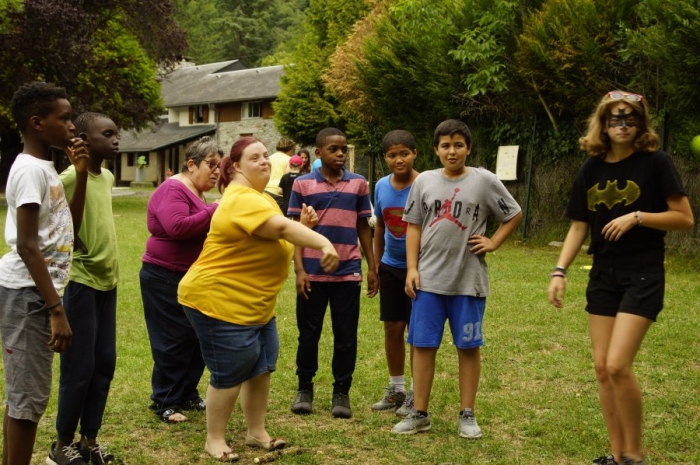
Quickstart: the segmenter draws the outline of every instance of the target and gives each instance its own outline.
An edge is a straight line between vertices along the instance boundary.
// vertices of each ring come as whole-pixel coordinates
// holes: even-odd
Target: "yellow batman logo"
[[[588,205],[588,209],[592,211],[596,211],[596,206],[601,203],[606,205],[609,211],[618,203],[624,203],[626,205],[630,205],[639,198],[641,191],[639,187],[635,182],[628,180],[624,189],[618,189],[618,180],[610,181],[608,180],[604,189],[599,189],[597,184],[592,187],[587,191]]]

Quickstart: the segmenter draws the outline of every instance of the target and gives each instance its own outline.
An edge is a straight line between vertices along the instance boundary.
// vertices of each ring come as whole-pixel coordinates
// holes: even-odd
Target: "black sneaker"
[[[121,461],[117,460],[114,455],[110,453],[103,447],[96,443],[94,447],[85,447],[81,449],[81,454],[83,454],[83,457],[89,457],[89,461],[86,460],[86,463],[90,463],[93,465],[103,465],[110,464],[115,465],[121,463]]]
[[[313,390],[298,390],[294,402],[291,408],[291,411],[296,414],[305,415],[312,413]]]
[[[180,410],[189,411],[206,411],[206,404],[205,400],[200,397],[197,398],[188,400],[184,402],[178,406]]]
[[[632,459],[628,457],[623,457],[622,461],[622,465],[647,465],[647,463],[645,459],[643,457],[641,461],[635,461]]]
[[[351,418],[352,414],[350,407],[350,400],[348,394],[340,393],[334,393],[332,400],[332,408],[331,413],[333,417],[338,418],[342,418],[346,419]]]
[[[618,465],[618,464],[614,459],[613,455],[608,455],[606,456],[602,456],[597,458],[592,461],[593,465]]]
[[[78,443],[74,443],[59,449],[56,448],[56,442],[54,442],[47,457],[46,462],[49,465],[87,465],[87,462],[83,458],[79,449]]]

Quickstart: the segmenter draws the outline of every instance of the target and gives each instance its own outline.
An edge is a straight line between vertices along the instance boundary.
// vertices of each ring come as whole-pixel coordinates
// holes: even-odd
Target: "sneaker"
[[[179,410],[192,411],[206,411],[206,404],[205,400],[200,397],[186,401],[178,406]]]
[[[414,407],[414,400],[413,391],[409,391],[405,397],[403,404],[395,411],[395,415],[399,417],[406,417],[411,411]]]
[[[352,414],[350,406],[350,399],[348,394],[340,393],[334,393],[332,400],[332,408],[331,413],[334,418],[342,418],[346,419],[351,418]]]
[[[618,465],[618,464],[614,459],[613,455],[608,455],[606,456],[602,456],[595,459],[592,462],[593,465]]]
[[[296,414],[309,414],[312,412],[313,390],[299,390],[297,392],[295,400],[291,408],[291,411]]]
[[[79,449],[79,443],[74,443],[59,449],[56,448],[56,442],[54,442],[51,448],[48,456],[46,460],[46,464],[51,465],[87,465],[88,462],[84,461]]]
[[[459,435],[464,438],[476,439],[481,437],[482,433],[476,421],[475,416],[471,408],[465,408],[460,412],[459,419]]]
[[[622,465],[647,465],[647,463],[645,459],[644,458],[640,461],[635,461],[632,459],[628,457],[623,457],[622,460]]]
[[[81,453],[84,458],[89,458],[89,460],[84,460],[88,463],[91,463],[93,465],[97,465],[116,464],[121,463],[116,458],[103,447],[97,444],[91,448],[87,447],[81,449]]]
[[[429,415],[422,415],[413,408],[409,414],[391,429],[392,433],[403,434],[413,434],[430,430],[431,426]]]
[[[385,389],[385,393],[381,400],[371,406],[371,409],[375,411],[382,411],[396,408],[401,406],[406,398],[406,392],[397,391],[394,386],[390,386]]]

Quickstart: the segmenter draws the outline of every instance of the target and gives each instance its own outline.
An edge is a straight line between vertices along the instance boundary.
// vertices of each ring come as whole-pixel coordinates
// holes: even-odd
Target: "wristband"
[[[47,310],[50,310],[57,307],[62,304],[62,300],[58,299],[60,300],[54,304],[51,305],[46,307]]]
[[[559,277],[566,279],[566,274],[560,271],[556,271],[550,274],[550,278]]]
[[[567,269],[564,267],[559,266],[555,266],[554,269],[556,271],[562,272],[562,273],[566,274]]]
[[[634,214],[635,217],[637,222],[637,226],[641,226],[643,221],[642,220],[642,216],[641,211],[635,211]]]

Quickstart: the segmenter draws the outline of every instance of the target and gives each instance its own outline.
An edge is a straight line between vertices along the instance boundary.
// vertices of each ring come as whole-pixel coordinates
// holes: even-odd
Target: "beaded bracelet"
[[[52,305],[46,307],[47,310],[50,310],[57,307],[62,304],[62,300],[59,300],[59,301]]]

